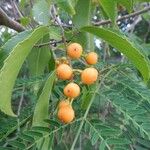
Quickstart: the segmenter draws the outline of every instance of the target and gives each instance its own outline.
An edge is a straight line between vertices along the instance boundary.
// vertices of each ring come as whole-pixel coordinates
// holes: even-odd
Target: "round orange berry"
[[[90,65],[92,65],[96,64],[98,60],[98,56],[97,53],[93,52],[90,52],[90,54],[89,52],[85,58],[86,62]]]
[[[98,72],[95,68],[89,67],[91,68],[86,68],[86,69],[82,71],[81,76],[81,80],[83,83],[88,85],[92,84],[97,80],[98,76]]]
[[[77,43],[74,43],[70,44],[67,48],[67,53],[69,57],[73,59],[77,59],[80,58],[80,57],[82,54],[83,49],[81,45]]]
[[[64,91],[64,93],[67,97],[74,98],[78,96],[79,96],[80,92],[80,88],[77,84],[72,82],[73,83],[69,83],[69,84],[65,86]]]
[[[69,65],[65,64],[62,64],[58,66],[56,70],[57,77],[60,79],[64,80],[68,80],[72,77],[73,73],[72,69]]]
[[[58,115],[57,113],[58,119],[64,123],[69,123],[74,119],[75,115],[73,108],[70,106],[64,106],[66,107],[61,107],[58,111]]]

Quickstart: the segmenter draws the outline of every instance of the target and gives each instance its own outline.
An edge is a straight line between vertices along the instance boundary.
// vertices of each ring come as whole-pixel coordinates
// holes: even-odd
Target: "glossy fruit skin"
[[[70,58],[75,59],[77,59],[81,57],[83,49],[81,45],[77,43],[74,43],[70,44],[67,48],[67,54]]]
[[[73,108],[70,106],[64,106],[66,107],[62,107],[58,110],[58,114],[57,115],[59,120],[64,123],[69,123],[74,119],[75,115]]]
[[[90,54],[89,52],[85,58],[86,62],[90,65],[92,65],[96,64],[98,60],[98,56],[97,53],[93,52],[90,52]]]
[[[59,109],[67,106],[70,106],[70,104],[68,100],[61,100],[58,105],[58,107]]]
[[[69,65],[65,64],[62,64],[58,66],[56,70],[57,77],[60,79],[64,80],[68,80],[72,77],[73,73],[72,69]]]
[[[92,84],[97,80],[98,76],[98,72],[95,68],[91,67],[90,68],[86,68],[86,69],[82,71],[81,76],[81,81],[85,84],[89,85]]]
[[[73,98],[77,98],[75,97],[79,96],[80,92],[80,88],[76,83],[70,82],[72,83],[67,84],[64,89],[64,94],[68,97]]]

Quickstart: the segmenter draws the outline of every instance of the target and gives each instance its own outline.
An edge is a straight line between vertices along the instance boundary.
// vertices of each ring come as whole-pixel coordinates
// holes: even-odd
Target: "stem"
[[[132,13],[128,15],[123,16],[120,18],[115,21],[117,22],[121,21],[125,19],[126,19],[137,16],[139,15],[147,12],[150,11],[150,6],[148,7],[147,7],[139,11]],[[113,23],[110,21],[112,20],[106,20],[104,21],[96,22],[92,23],[96,26],[104,25]]]
[[[52,9],[53,7],[53,13],[54,11],[53,15],[55,20],[60,27],[62,32],[62,40],[64,44],[65,50],[67,47],[66,38],[65,37],[65,33],[63,32],[65,32],[60,18],[59,17],[56,9],[54,5],[53,5]]]
[[[64,128],[68,126],[69,125],[73,124],[82,120],[82,118],[80,118],[76,120],[70,123],[71,124],[66,124],[56,129],[51,132],[44,135],[43,137],[39,138],[25,149],[27,150],[31,148],[36,144],[34,143],[37,143],[43,139],[45,139],[53,133],[53,134],[59,131],[59,130]]]
[[[20,24],[12,19],[0,8],[0,25],[4,25],[5,26],[15,30],[16,31],[21,32],[25,30],[25,28]]]
[[[55,44],[63,43],[63,41],[61,40],[59,41],[51,41],[47,42],[37,45],[35,45],[35,47],[39,47],[38,48],[49,45],[54,45],[52,44],[56,45]],[[66,42],[68,42],[67,40]]]
[[[82,73],[82,70],[78,69],[73,69],[73,72],[77,72]]]
[[[74,98],[73,98],[69,100],[70,102],[70,104],[71,106],[74,100]]]
[[[25,87],[24,85],[22,89],[22,94],[20,100],[17,113],[17,122],[18,126],[17,131],[20,132],[20,119],[19,118],[22,105],[24,99],[24,95]]]
[[[71,59],[68,57],[67,52],[67,44],[66,40],[67,42],[65,35],[65,31],[63,27],[63,23],[62,23],[60,18],[59,17],[56,9],[54,5],[52,7],[53,11],[53,15],[54,19],[58,25],[61,29],[62,35],[62,40],[64,44],[64,47],[66,51],[66,55],[70,65],[71,67]]]
[[[75,145],[77,141],[81,131],[84,124],[84,122],[87,116],[91,106],[94,100],[95,96],[96,93],[95,92],[91,100],[85,113],[82,120],[79,128],[74,140],[72,146],[70,150],[74,150]],[[99,89],[98,87],[96,91],[100,90]],[[100,86],[99,85],[99,87],[100,87]]]
[[[99,84],[99,85],[96,89],[95,93],[94,93],[92,98],[90,102],[84,115],[78,130],[72,145],[70,150],[74,150],[74,148],[75,146],[81,131],[84,124],[84,121],[86,121],[86,118],[87,116],[91,106],[95,98],[96,94],[99,90],[104,80],[112,71],[112,70],[108,71],[107,73],[103,78]]]
[[[101,133],[98,133],[97,129],[96,131],[93,125],[87,120],[86,121],[94,130],[98,135],[99,136],[101,140],[105,141],[104,138],[99,134]],[[108,149],[109,150],[111,150],[110,146],[105,142],[105,144]]]
[[[16,1],[11,0],[11,2],[15,10],[16,10],[20,17],[23,17],[22,13],[19,9],[16,3],[14,2]]]

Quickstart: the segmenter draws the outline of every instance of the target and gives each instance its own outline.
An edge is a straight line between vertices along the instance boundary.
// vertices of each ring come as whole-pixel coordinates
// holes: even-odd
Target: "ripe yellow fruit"
[[[90,65],[92,65],[96,64],[98,60],[98,56],[97,53],[93,52],[90,52],[90,54],[89,52],[85,58],[86,62]]]
[[[56,70],[57,77],[60,79],[64,80],[68,80],[72,77],[73,73],[72,69],[69,65],[65,64],[62,64],[58,66]]]
[[[69,106],[70,104],[68,100],[61,100],[58,105],[58,107],[59,109],[66,106]]]
[[[58,119],[64,123],[69,123],[74,119],[75,115],[73,108],[70,106],[64,106],[66,107],[61,107],[58,111],[58,115],[57,113]]]
[[[75,97],[79,96],[80,92],[80,88],[77,84],[72,82],[73,83],[69,83],[69,84],[65,86],[64,90],[64,94],[68,97],[73,98],[77,98]]]
[[[89,67],[91,68],[86,68],[86,69],[82,71],[81,76],[81,80],[83,83],[88,85],[92,84],[97,80],[98,76],[98,72],[95,68]]]
[[[77,59],[80,58],[80,57],[82,54],[83,49],[81,45],[77,43],[74,43],[70,44],[67,48],[67,53],[69,57],[73,59]]]

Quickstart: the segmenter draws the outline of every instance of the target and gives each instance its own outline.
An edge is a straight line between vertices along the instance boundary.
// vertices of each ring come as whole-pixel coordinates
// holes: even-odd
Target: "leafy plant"
[[[0,25],[4,25],[0,30],[0,101],[0,132],[0,149],[9,150],[33,149],[44,150],[84,149],[89,150],[93,149],[106,150],[150,150],[150,144],[150,75],[149,44],[150,40],[149,19],[149,13],[147,13],[150,9],[148,0],[74,0],[58,0],[54,1],[44,0],[28,1],[22,0],[10,3],[5,1],[0,2],[2,9],[0,7]],[[18,22],[12,18],[19,18]],[[11,33],[7,28],[13,29]]]

